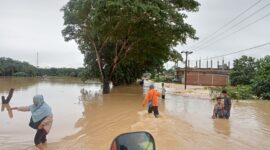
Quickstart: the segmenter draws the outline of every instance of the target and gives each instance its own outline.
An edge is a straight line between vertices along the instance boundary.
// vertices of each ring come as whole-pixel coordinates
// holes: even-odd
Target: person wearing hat
[[[145,103],[148,103],[148,113],[152,113],[154,110],[154,116],[157,118],[159,114],[158,107],[158,97],[160,97],[160,93],[154,89],[154,85],[150,85],[149,88],[149,89],[143,101],[142,105],[143,107],[147,104]]]
[[[44,149],[43,144],[47,142],[46,136],[49,132],[51,128],[53,120],[53,116],[52,113],[51,108],[44,100],[43,96],[41,95],[35,95],[33,98],[33,104],[29,106],[19,107],[14,107],[10,109],[15,110],[26,112],[24,111],[30,111],[32,115],[30,121],[29,126],[37,130],[34,140],[35,146],[39,149],[43,150]]]

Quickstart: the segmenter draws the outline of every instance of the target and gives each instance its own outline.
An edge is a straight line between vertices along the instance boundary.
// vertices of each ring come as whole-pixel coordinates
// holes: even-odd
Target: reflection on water
[[[9,118],[13,118],[13,113],[11,109],[10,104],[2,104],[1,107],[1,112],[5,111],[5,109],[8,113]]]
[[[213,126],[216,133],[225,135],[225,136],[229,137],[231,132],[231,129],[230,120],[218,119],[214,119],[213,122]]]
[[[16,87],[16,90],[26,90],[30,87],[36,85],[39,81],[39,79],[37,78],[30,78],[24,77],[26,78],[20,77],[16,78],[8,77],[0,77],[0,92],[6,92],[10,90],[12,88]]]
[[[270,103],[266,101],[245,101],[233,102],[231,117],[229,120],[216,119],[211,119],[214,103],[211,101],[179,96],[168,93],[165,101],[160,100],[159,104],[160,114],[160,118],[156,119],[153,115],[147,113],[147,109],[140,106],[143,99],[143,94],[148,89],[137,86],[114,87],[109,95],[100,95],[100,84],[86,84],[64,81],[59,82],[49,81],[38,81],[38,92],[44,94],[45,100],[52,106],[54,114],[54,121],[53,128],[49,136],[49,140],[48,149],[85,149],[102,150],[109,149],[112,141],[118,134],[133,131],[148,131],[154,136],[158,150],[201,149],[262,149],[269,149],[270,145],[269,139],[270,137]],[[14,110],[12,119],[8,116],[6,111],[0,113],[0,143],[1,149],[19,149],[31,148],[34,131],[28,127],[29,113],[19,113]],[[15,91],[14,96],[11,102],[10,106],[31,104],[31,100],[36,91],[35,85],[25,90]],[[160,90],[160,85],[156,85],[157,89]]]
[[[45,100],[52,108],[54,116],[54,121],[53,126],[51,132],[48,136],[49,142],[56,142],[69,135],[72,135],[80,130],[80,126],[76,126],[75,123],[82,115],[83,111],[83,106],[78,103],[81,95],[80,90],[84,88],[84,89],[92,90],[91,89],[95,90],[101,87],[99,84],[86,84],[82,83],[79,79],[73,78],[61,79],[23,78],[1,78],[0,91],[0,96],[7,95],[10,88],[15,88],[15,91],[9,105],[1,105],[0,120],[0,149],[32,149],[34,133],[36,132],[28,126],[30,117],[30,113],[28,112],[7,111],[9,107],[29,105],[33,103],[32,98],[34,95],[39,93],[44,95]]]

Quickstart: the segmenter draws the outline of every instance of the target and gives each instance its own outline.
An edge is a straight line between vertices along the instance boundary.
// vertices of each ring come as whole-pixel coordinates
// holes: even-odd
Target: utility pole
[[[39,53],[37,51],[37,60],[36,64],[37,62],[36,67],[36,76],[38,76],[39,66]]]
[[[185,89],[186,91],[187,77],[187,67],[188,55],[194,53],[191,51],[181,51],[181,53],[185,53],[186,54],[185,67]]]

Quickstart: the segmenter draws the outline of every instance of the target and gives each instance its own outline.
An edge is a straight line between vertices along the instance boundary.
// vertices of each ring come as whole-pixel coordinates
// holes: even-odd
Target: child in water
[[[162,93],[161,91],[162,95],[162,99],[165,100],[165,96],[166,90],[164,87],[164,83],[162,81]]]
[[[221,101],[221,97],[216,97],[217,102],[214,107],[212,119],[213,117],[213,119],[218,118],[223,118],[224,105],[223,104]]]
[[[53,120],[53,117],[52,112],[50,107],[46,102],[45,104],[44,99],[42,95],[37,95],[33,97],[33,104],[29,106],[19,107],[14,107],[10,109],[14,110],[23,111],[23,112],[27,111],[31,111],[32,116],[31,117],[30,121],[29,126],[37,130],[34,140],[35,145],[38,149],[42,150],[44,149],[43,144],[45,144],[47,140],[46,137],[46,136],[49,132],[51,128]]]

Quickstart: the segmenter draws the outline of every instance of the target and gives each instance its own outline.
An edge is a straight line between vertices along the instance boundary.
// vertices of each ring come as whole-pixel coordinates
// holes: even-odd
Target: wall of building
[[[229,76],[225,74],[221,74],[208,72],[200,72],[192,71],[187,73],[187,84],[194,85],[198,85],[215,86],[224,86],[228,84],[229,82]]]

